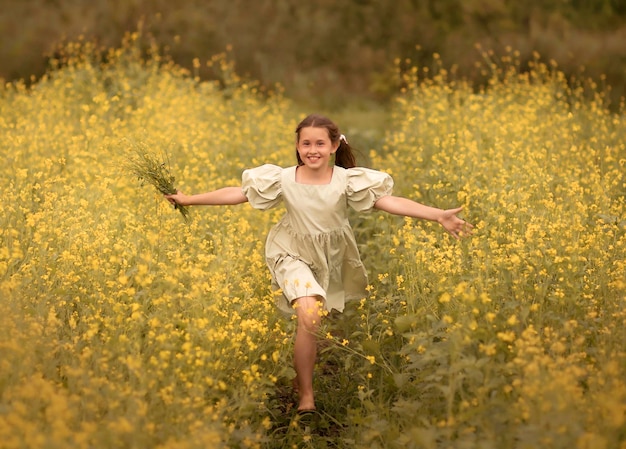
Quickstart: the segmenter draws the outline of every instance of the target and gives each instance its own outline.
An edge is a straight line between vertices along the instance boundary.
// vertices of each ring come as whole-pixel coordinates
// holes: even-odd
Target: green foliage
[[[340,108],[357,97],[386,102],[396,94],[399,80],[394,76],[393,61],[410,59],[409,65],[430,66],[434,52],[440,54],[445,64],[457,67],[457,75],[478,84],[483,80],[473,67],[479,55],[473,48],[477,43],[502,55],[508,45],[521,51],[523,61],[531,61],[536,50],[547,60],[555,60],[567,75],[579,73],[581,65],[596,80],[603,74],[614,90],[612,98],[615,104],[624,93],[624,33],[626,10],[619,0],[526,1],[486,0],[394,0],[354,0],[338,2],[327,0],[313,2],[261,0],[257,1],[187,0],[177,2],[140,0],[131,2],[121,0],[99,1],[67,0],[60,2],[32,0],[27,2],[11,2],[10,7],[0,8],[0,77],[10,80],[42,75],[47,67],[45,57],[55,54],[60,40],[94,39],[102,47],[118,46],[125,33],[139,27],[178,63],[205,79],[217,76],[205,63],[229,47],[239,72],[271,89],[278,83],[284,86],[291,97],[314,108]]]

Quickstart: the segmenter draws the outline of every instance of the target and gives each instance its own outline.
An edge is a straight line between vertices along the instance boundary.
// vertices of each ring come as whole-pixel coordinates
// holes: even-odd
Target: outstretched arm
[[[180,191],[175,194],[169,195],[164,195],[167,200],[173,204],[178,204],[182,206],[203,205],[234,205],[243,203],[249,201],[243,193],[240,187],[226,187],[217,190],[199,194],[191,195],[186,195]]]
[[[444,210],[424,205],[403,197],[391,196],[385,196],[377,200],[374,207],[378,209],[392,214],[435,221],[442,225],[453,237],[458,239],[462,235],[470,235],[473,226],[455,215],[462,211],[462,207],[452,209]]]

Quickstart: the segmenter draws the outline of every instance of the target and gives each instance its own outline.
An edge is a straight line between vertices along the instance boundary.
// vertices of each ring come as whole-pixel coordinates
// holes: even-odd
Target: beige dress
[[[277,305],[284,312],[293,314],[292,301],[302,296],[318,296],[322,298],[326,309],[343,311],[346,300],[366,297],[367,277],[348,218],[348,205],[358,211],[371,210],[378,199],[392,193],[393,180],[387,173],[359,167],[347,169],[334,165],[331,183],[323,185],[309,185],[296,182],[296,167],[283,168],[267,164],[242,172],[242,190],[254,208],[265,210],[284,202],[287,213],[270,231],[266,241],[266,261],[271,272],[273,289],[282,289],[282,295],[277,295]]]

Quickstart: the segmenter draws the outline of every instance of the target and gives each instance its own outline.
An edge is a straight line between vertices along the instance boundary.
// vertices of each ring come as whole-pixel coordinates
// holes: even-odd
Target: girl
[[[296,153],[298,165],[283,169],[274,165],[266,165],[243,171],[241,187],[228,187],[205,193],[187,196],[181,192],[165,197],[173,204],[186,205],[232,205],[248,202],[255,208],[265,210],[283,201],[286,207],[286,214],[271,230],[266,241],[266,260],[272,275],[273,288],[283,290],[278,305],[280,309],[297,315],[297,328],[294,349],[295,385],[299,393],[299,412],[314,410],[313,373],[317,350],[316,334],[324,309],[343,311],[345,300],[366,298],[367,277],[347,215],[348,205],[358,211],[376,209],[399,215],[437,221],[456,239],[463,233],[471,234],[472,225],[456,216],[463,208],[443,210],[427,206],[402,197],[392,196],[393,181],[389,175],[382,172],[355,166],[355,158],[345,137],[330,119],[319,115],[309,115],[296,128]],[[334,165],[330,163],[334,155]]]

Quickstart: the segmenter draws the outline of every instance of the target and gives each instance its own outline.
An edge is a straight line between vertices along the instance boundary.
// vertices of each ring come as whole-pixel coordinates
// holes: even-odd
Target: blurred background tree
[[[46,72],[49,56],[53,55],[59,44],[82,36],[105,47],[116,47],[125,32],[137,30],[141,23],[144,36],[148,36],[176,62],[203,78],[217,76],[205,62],[227,48],[239,74],[258,81],[265,86],[282,85],[290,98],[310,107],[339,108],[346,102],[369,102],[384,103],[399,89],[398,63],[430,68],[436,61],[453,70],[453,75],[481,83],[481,75],[475,64],[481,57],[476,45],[497,55],[505,53],[507,48],[518,51],[522,69],[537,51],[544,61],[552,60],[568,75],[588,76],[612,86],[610,97],[614,107],[626,91],[626,0],[374,0],[320,0],[313,2],[290,0],[69,0],[0,0],[0,77],[7,81],[18,79],[35,79]],[[194,57],[200,61],[194,69]]]

